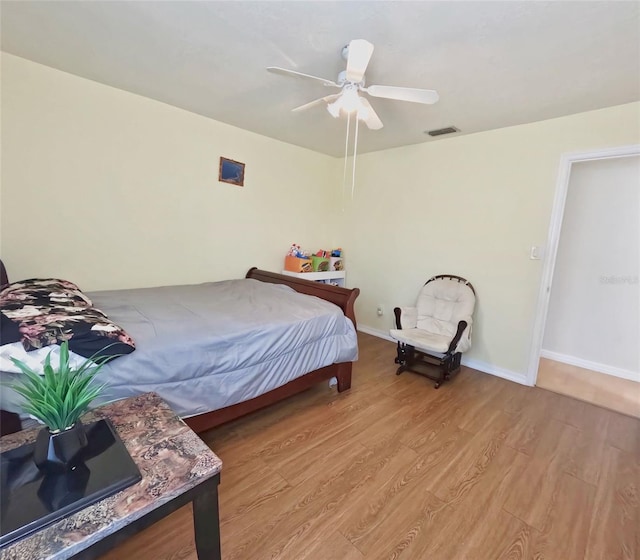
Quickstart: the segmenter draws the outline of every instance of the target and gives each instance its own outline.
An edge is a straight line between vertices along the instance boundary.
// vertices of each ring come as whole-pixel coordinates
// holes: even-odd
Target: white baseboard
[[[629,370],[595,362],[572,356],[552,351],[542,349],[540,355],[541,357],[582,368],[617,377],[633,381],[640,382],[640,373]]]
[[[468,359],[463,356],[461,363],[470,368],[502,378],[511,381],[524,385],[531,386],[533,385],[528,382],[526,374],[513,371],[473,359]]]
[[[524,385],[530,385],[527,381],[526,374],[515,372],[476,360],[467,358],[463,355],[461,363],[470,368]],[[392,342],[396,342],[387,332],[364,325],[359,324],[357,329],[364,333],[372,335]]]
[[[389,335],[388,331],[384,331],[363,325],[359,324],[357,328],[360,331],[395,343],[396,341]]]

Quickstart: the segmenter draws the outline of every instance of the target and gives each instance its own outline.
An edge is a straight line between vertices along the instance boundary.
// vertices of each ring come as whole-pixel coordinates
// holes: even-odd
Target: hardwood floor
[[[273,407],[204,434],[205,439],[223,461],[220,504],[223,559],[230,560],[292,559],[327,560],[398,559],[422,560],[571,559],[638,559],[640,487],[640,420],[538,388],[526,387],[464,368],[454,380],[435,390],[431,381],[411,373],[395,376],[394,344],[360,333],[360,359],[355,368],[352,390],[339,395],[323,384]],[[103,560],[195,560],[191,511],[185,507],[103,556]]]
[[[640,383],[597,372],[544,358],[540,358],[538,374],[536,385],[545,389],[572,397],[625,414],[640,418]]]

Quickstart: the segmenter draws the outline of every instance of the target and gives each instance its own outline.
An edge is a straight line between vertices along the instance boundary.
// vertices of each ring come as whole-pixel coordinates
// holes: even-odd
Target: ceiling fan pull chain
[[[353,154],[353,166],[352,177],[351,198],[353,202],[354,191],[355,187],[356,162],[356,157],[358,140],[359,120],[356,115],[355,124],[354,149]]]
[[[346,187],[347,160],[348,156],[348,147],[350,127],[350,112],[347,116],[346,138],[345,141],[345,152],[344,161],[343,178],[342,201],[343,211],[344,213],[344,191]]]

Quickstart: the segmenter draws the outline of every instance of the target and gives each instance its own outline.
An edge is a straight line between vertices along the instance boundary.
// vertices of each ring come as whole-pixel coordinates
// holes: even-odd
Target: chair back
[[[473,314],[476,299],[473,287],[468,281],[461,277],[450,275],[439,275],[428,280],[419,293],[416,305],[417,311],[417,328],[433,333],[448,336],[454,336],[457,330],[458,322]]]

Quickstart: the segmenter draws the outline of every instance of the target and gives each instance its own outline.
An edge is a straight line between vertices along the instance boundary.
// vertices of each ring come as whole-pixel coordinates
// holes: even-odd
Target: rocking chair
[[[438,275],[429,279],[420,291],[415,307],[395,307],[396,328],[390,331],[391,337],[397,341],[397,355],[395,362],[400,365],[396,372],[396,376],[408,370],[425,376],[436,381],[435,388],[459,370],[462,353],[471,348],[472,316],[476,300],[474,287],[466,279],[453,275]],[[425,364],[439,367],[439,375],[435,377],[422,369]]]

